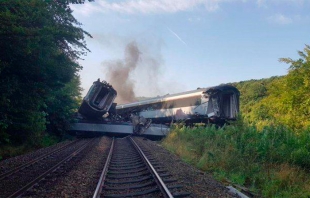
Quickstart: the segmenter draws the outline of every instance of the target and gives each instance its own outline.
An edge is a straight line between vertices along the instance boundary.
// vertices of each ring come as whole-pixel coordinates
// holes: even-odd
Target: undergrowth
[[[59,142],[59,138],[56,137],[48,134],[45,134],[38,137],[32,137],[32,139],[24,142],[25,143],[19,144],[9,144],[11,143],[4,144],[0,144],[0,161],[3,160],[20,155],[36,150],[39,148],[47,147],[55,144]]]
[[[310,197],[310,130],[295,132],[282,126],[272,126],[266,127],[260,130],[253,126],[248,126],[240,120],[222,128],[217,128],[213,126],[205,127],[195,127],[191,128],[174,126],[168,136],[163,140],[162,144],[169,150],[178,155],[185,161],[195,166],[204,171],[212,172],[218,180],[226,181],[245,186],[260,196],[267,197]]]

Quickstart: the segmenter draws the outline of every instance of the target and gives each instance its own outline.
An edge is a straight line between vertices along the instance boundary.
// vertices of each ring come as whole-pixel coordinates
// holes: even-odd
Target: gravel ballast
[[[40,184],[37,188],[32,190],[36,193],[32,194],[28,197],[92,197],[94,192],[102,170],[108,153],[111,142],[111,139],[106,137],[102,137],[96,146],[90,148],[88,152],[84,154],[83,158],[79,160],[69,169],[65,168],[62,173],[53,176],[47,180],[45,184]]]
[[[95,144],[87,149],[83,153],[72,160],[59,170],[51,175],[43,181],[39,182],[37,186],[32,189],[23,196],[30,197],[92,197],[108,154],[112,139],[108,137],[103,137],[97,139]],[[223,185],[217,181],[210,175],[195,168],[181,161],[179,157],[171,153],[165,149],[157,142],[155,142],[142,138],[135,137],[134,138],[143,149],[148,150],[152,157],[164,167],[177,181],[182,187],[182,191],[190,193],[190,197],[234,197],[233,195],[229,194],[228,189]],[[10,159],[9,161],[4,161],[0,164],[4,169],[10,165],[14,165],[15,166],[23,161],[28,160],[40,155],[43,151],[46,152],[69,143],[71,142],[66,142],[22,156]]]
[[[152,151],[152,155],[159,161],[160,161],[169,172],[177,178],[179,183],[183,186],[184,191],[191,193],[191,197],[212,197],[216,198],[221,197],[235,197],[228,193],[228,189],[223,185],[217,181],[210,175],[199,170],[181,161],[180,158],[166,150],[156,142],[151,141],[144,138],[135,138],[143,148]]]
[[[7,159],[0,162],[0,174],[4,173],[9,170],[13,168],[17,167],[25,163],[35,159],[43,155],[53,151],[59,148],[69,144],[73,142],[74,141],[65,141],[60,143],[59,143],[49,147],[39,149],[33,152],[28,153],[23,155],[18,156]]]

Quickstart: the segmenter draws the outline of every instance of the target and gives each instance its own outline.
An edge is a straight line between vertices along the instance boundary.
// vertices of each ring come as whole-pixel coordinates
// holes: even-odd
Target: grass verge
[[[241,121],[237,121],[231,125],[222,128],[210,127],[196,127],[192,128],[180,127],[173,127],[171,133],[164,139],[162,143],[164,147],[181,157],[185,161],[204,171],[210,172],[214,174],[215,178],[224,182],[230,181],[230,182],[247,187],[253,192],[263,197],[310,197],[310,130],[306,130],[298,132],[294,132],[282,126],[272,126],[259,130],[252,126],[248,126]]]

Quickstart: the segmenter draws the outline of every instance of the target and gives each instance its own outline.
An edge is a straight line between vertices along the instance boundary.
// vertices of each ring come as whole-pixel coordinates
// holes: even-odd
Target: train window
[[[161,109],[168,109],[181,107],[192,106],[196,106],[202,104],[200,96],[196,96],[194,97],[182,98],[180,99],[168,101],[158,102],[150,104],[143,105],[139,107],[139,109],[148,111],[152,110]]]
[[[115,95],[109,90],[105,88],[104,89],[103,87],[98,95],[98,99],[100,102],[99,101],[98,107],[103,110],[107,110],[111,105],[115,97]]]
[[[104,110],[108,110],[108,109],[112,104],[114,100],[115,96],[113,93],[109,92],[107,96],[107,99],[104,106],[103,107]]]
[[[173,101],[175,102],[174,107],[176,108],[190,106],[196,106],[201,104],[201,97],[199,96],[194,96],[192,97],[183,98]]]
[[[107,94],[110,93],[106,91],[108,90],[106,89],[101,86],[96,85],[98,86],[96,86],[95,94],[92,94],[95,96],[90,96],[92,101],[91,104],[94,107],[100,109],[102,109],[105,102],[107,98]]]
[[[84,99],[88,101],[89,99],[90,101],[90,97],[91,99],[96,90],[96,85],[92,85],[85,97]]]
[[[98,105],[99,107],[100,103],[102,106],[103,101],[104,103],[107,96],[105,91],[101,86],[99,93],[98,93],[96,98],[95,99],[94,104]]]

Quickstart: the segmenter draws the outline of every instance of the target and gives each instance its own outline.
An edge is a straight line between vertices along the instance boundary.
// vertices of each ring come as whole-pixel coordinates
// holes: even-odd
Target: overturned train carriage
[[[129,122],[124,122],[120,117],[116,115],[115,109],[116,103],[113,102],[117,94],[111,85],[104,81],[100,82],[99,78],[98,81],[95,81],[89,90],[87,94],[83,99],[82,103],[78,111],[77,119],[77,123],[72,123],[69,130],[71,134],[75,134],[79,136],[92,136],[101,134],[118,135],[130,135],[136,133],[134,124]],[[165,126],[159,125],[153,125],[148,127],[143,131],[143,135],[155,138],[160,138],[167,135],[169,128]],[[141,134],[139,130],[137,134]]]
[[[130,120],[130,116],[135,115],[143,117],[152,120],[152,123],[168,123],[176,121],[184,121],[187,123],[196,123],[198,122],[222,124],[228,120],[234,120],[239,112],[239,93],[238,89],[230,85],[222,85],[208,88],[200,88],[196,90],[175,94],[167,95],[150,99],[132,103],[120,105],[116,107],[117,114],[121,115],[121,116]]]
[[[82,103],[78,111],[81,114],[85,117],[89,119],[93,119],[100,118],[110,110],[111,106],[113,106],[113,102],[116,96],[117,96],[117,92],[113,89],[113,87],[106,82],[104,81],[100,82],[99,78],[97,81],[95,81],[89,90],[87,94],[83,99]]]

